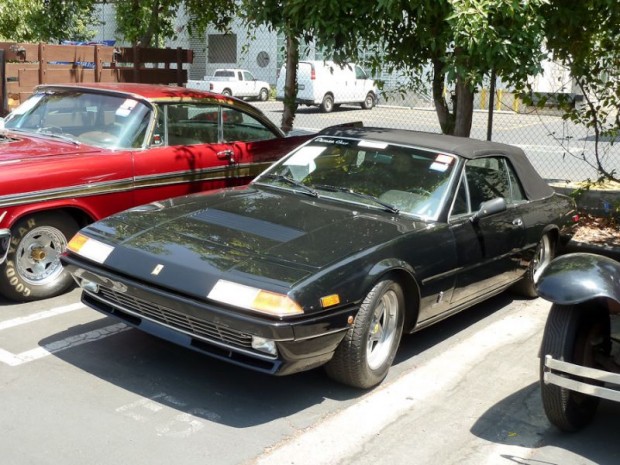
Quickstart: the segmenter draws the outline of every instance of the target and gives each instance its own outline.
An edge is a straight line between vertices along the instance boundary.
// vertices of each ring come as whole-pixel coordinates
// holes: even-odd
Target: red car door
[[[284,139],[256,117],[242,111],[217,104],[187,103],[158,104],[156,126],[151,137],[150,149],[134,153],[135,188],[136,203],[146,203],[165,198],[213,189],[246,184],[271,163],[287,152],[289,145],[280,143]],[[292,138],[289,144],[300,143]]]

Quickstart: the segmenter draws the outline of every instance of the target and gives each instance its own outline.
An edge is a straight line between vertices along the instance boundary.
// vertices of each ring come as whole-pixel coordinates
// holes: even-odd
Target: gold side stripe
[[[221,167],[197,171],[186,171],[138,177],[134,179],[125,179],[96,183],[85,184],[63,188],[0,196],[0,207],[7,207],[67,198],[74,198],[130,191],[136,189],[156,187],[186,183],[221,180],[235,178],[254,177],[272,164],[270,162]]]

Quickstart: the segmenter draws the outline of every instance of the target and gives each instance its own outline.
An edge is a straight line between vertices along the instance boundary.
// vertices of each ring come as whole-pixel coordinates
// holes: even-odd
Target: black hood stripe
[[[303,236],[305,232],[300,230],[284,226],[274,223],[233,213],[223,211],[214,209],[207,209],[195,213],[190,216],[196,219],[211,224],[228,228],[246,233],[252,234],[278,242],[285,243]]]

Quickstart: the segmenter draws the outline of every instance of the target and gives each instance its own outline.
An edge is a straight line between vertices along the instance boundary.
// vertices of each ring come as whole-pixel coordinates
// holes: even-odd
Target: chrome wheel
[[[397,332],[399,307],[398,298],[393,290],[388,290],[381,298],[375,308],[370,326],[370,330],[368,335],[367,354],[368,366],[373,370],[379,368],[386,360],[389,356],[392,349]]]
[[[537,247],[535,255],[532,262],[532,270],[534,282],[537,282],[542,272],[551,261],[553,257],[550,239],[548,235],[544,235]]]
[[[78,221],[64,211],[48,211],[22,217],[11,228],[11,247],[8,252],[6,260],[0,267],[0,293],[10,300],[19,301],[32,301],[55,296],[69,289],[74,283],[69,273],[63,269],[60,258],[69,240],[79,228]]]
[[[545,234],[538,244],[533,256],[529,262],[528,266],[522,278],[513,286],[513,290],[520,295],[530,298],[534,298],[538,296],[536,288],[536,283],[543,271],[553,259],[555,254],[554,240],[549,234]]]
[[[19,245],[16,252],[16,264],[17,272],[26,283],[33,285],[42,285],[55,279],[63,270],[62,266],[59,259],[60,254],[65,250],[67,243],[67,239],[61,231],[53,227],[44,226],[33,229],[24,236]]]
[[[386,279],[376,284],[365,298],[355,318],[353,323],[336,350],[333,357],[325,367],[328,375],[339,382],[358,388],[369,388],[378,384],[386,377],[394,359],[399,344],[404,322],[405,306],[405,297],[400,284],[390,279]]]

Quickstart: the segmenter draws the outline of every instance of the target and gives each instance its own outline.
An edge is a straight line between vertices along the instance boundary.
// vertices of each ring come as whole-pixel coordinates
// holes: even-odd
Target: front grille
[[[100,291],[97,296],[113,306],[118,306],[120,310],[124,310],[143,317],[183,331],[199,338],[247,350],[252,350],[251,345],[252,340],[251,335],[181,313],[171,308],[112,290],[108,288],[100,287]]]

